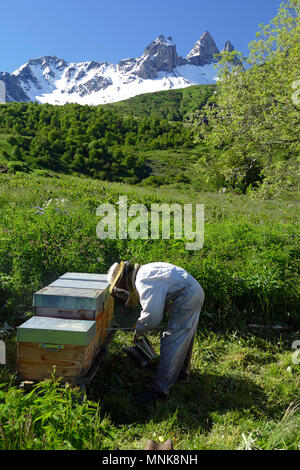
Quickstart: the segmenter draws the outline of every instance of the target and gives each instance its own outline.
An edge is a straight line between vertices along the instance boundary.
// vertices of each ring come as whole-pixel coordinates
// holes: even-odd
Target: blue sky
[[[152,0],[146,2],[142,0],[12,0],[1,2],[0,40],[1,45],[0,70],[11,72],[30,59],[46,55],[53,55],[71,62],[88,60],[105,61],[116,63],[123,58],[140,56],[147,45],[159,35],[172,36],[177,48],[178,54],[184,57],[206,29],[214,36],[218,48],[222,49],[226,40],[230,39],[237,49],[247,55],[249,42],[254,39],[260,23],[268,23],[277,13],[281,0]]]

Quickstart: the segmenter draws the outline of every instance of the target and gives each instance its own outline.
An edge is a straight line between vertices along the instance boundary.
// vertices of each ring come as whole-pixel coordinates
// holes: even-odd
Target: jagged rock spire
[[[231,42],[229,41],[231,40],[227,40],[224,47],[223,52],[231,52],[235,50],[235,49]]]
[[[220,52],[216,45],[216,44],[210,33],[206,30],[200,38],[195,44],[193,48],[188,54],[186,58],[191,64],[203,66],[203,65],[208,64],[214,62],[214,55]]]

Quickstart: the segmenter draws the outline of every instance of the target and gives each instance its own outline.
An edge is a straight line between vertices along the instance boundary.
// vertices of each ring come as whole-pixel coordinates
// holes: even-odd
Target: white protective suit
[[[160,352],[160,360],[153,387],[166,396],[178,377],[185,374],[189,375],[189,364],[200,312],[204,301],[204,291],[196,279],[183,269],[168,263],[156,262],[143,265],[139,268],[136,277],[135,284],[140,300],[142,311],[136,325],[136,333],[141,334],[158,327],[162,320],[165,307],[168,306],[169,317],[167,327],[162,336]]]

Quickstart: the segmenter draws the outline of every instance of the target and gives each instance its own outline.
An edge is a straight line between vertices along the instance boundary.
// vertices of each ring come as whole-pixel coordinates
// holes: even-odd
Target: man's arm
[[[138,338],[143,335],[150,330],[157,328],[163,319],[164,305],[165,307],[166,290],[164,286],[158,288],[154,285],[142,284],[139,287],[140,304],[141,302],[142,310],[140,316],[137,321],[136,326],[136,331],[135,338],[139,339]]]

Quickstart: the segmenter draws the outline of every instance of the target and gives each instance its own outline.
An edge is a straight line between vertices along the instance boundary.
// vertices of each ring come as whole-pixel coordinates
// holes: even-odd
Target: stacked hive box
[[[24,380],[40,380],[50,376],[54,365],[56,369],[56,375],[70,381],[75,381],[89,370],[95,357],[100,350],[107,336],[108,329],[112,320],[114,305],[113,299],[109,294],[108,285],[105,274],[66,273],[53,283],[34,294],[33,303],[35,310],[35,316],[20,326],[17,333],[18,349],[18,367],[20,378]]]

